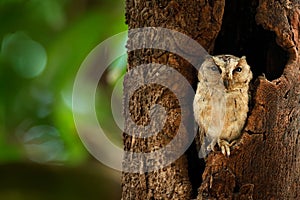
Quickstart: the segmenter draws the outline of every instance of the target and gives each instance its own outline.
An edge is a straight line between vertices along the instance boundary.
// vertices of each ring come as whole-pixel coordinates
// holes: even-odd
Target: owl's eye
[[[242,68],[240,67],[236,67],[238,68],[234,69],[234,72],[241,72],[242,70]]]
[[[220,72],[219,68],[217,66],[213,66],[209,68],[213,71],[219,71]]]

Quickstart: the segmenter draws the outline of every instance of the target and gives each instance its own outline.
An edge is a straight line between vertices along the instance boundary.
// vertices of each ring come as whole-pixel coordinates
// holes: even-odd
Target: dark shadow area
[[[190,180],[192,184],[192,198],[196,198],[198,194],[198,191],[197,191],[200,186],[202,182],[202,175],[204,171],[205,167],[205,162],[204,158],[199,159],[198,154],[198,150],[197,152],[195,141],[194,141],[187,151],[186,154],[187,154],[188,164],[189,170],[188,168],[189,176]]]
[[[262,26],[256,24],[255,17],[256,13],[256,9],[258,6],[258,0],[245,1],[234,0],[226,3],[222,27],[220,32],[215,42],[214,55],[223,54],[232,54],[238,56],[246,55],[248,63],[251,67],[254,75],[254,79],[258,76],[264,73],[269,80],[273,80],[280,77],[288,60],[288,53],[276,44],[276,37],[275,33],[264,29]]]
[[[69,199],[78,200],[86,199],[90,200],[103,199],[120,199],[121,189],[119,183],[111,179],[109,169],[97,164],[91,166],[91,164],[78,167],[47,165],[42,165],[31,163],[16,163],[12,164],[4,164],[0,165],[0,174],[1,178],[0,187],[0,199],[7,200],[54,200],[52,199],[61,200]]]

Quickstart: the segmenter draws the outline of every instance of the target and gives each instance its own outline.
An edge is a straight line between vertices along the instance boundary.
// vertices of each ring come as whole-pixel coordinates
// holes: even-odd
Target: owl
[[[250,82],[253,76],[249,65],[247,64],[245,56],[239,58],[232,55],[220,55],[216,56],[210,56],[205,59],[198,72],[198,77],[199,81],[193,103],[193,108],[195,120],[199,127],[199,134],[196,139],[200,150],[199,155],[203,154],[203,151],[207,151],[214,150],[216,143],[218,145],[224,155],[230,156],[230,148],[235,144],[242,134],[249,108],[249,88]]]

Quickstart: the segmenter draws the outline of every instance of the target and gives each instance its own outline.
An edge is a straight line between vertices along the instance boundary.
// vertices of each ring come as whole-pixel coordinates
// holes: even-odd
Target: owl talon
[[[220,146],[222,154],[229,157],[230,155],[230,147],[233,145],[228,142],[224,140],[219,140],[218,143],[219,147]],[[235,143],[234,141],[233,143]]]
[[[217,142],[215,139],[211,141],[211,142],[207,147],[207,151],[215,151],[215,149],[214,149]]]
[[[214,148],[211,144],[207,146],[207,151],[210,152],[210,151],[214,151]]]

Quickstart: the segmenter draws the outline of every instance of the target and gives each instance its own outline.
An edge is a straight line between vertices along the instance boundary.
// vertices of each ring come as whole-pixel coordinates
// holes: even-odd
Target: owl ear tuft
[[[205,60],[213,58],[213,56],[208,54],[208,55],[205,56]]]
[[[244,63],[247,64],[246,57],[247,56],[242,56],[239,61],[240,64]]]
[[[224,61],[218,57],[214,56],[211,57],[216,65],[223,65],[221,64],[225,62]]]

